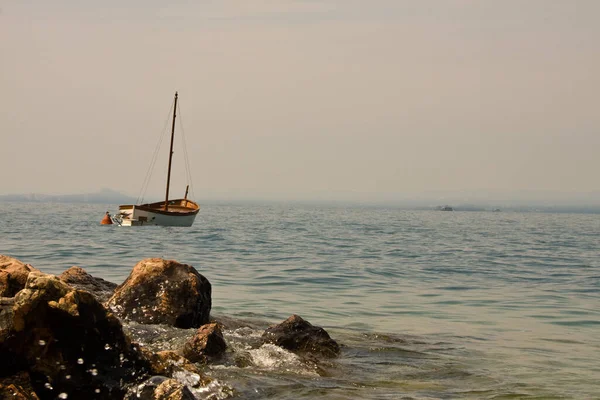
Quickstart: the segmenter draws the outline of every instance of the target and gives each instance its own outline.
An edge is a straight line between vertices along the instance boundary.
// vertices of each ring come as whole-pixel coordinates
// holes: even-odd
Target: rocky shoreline
[[[203,373],[203,367],[231,351],[221,331],[228,322],[212,320],[210,314],[212,303],[210,282],[193,267],[170,260],[155,258],[142,260],[135,265],[128,278],[120,286],[92,276],[79,267],[72,267],[58,276],[45,274],[31,266],[11,257],[0,255],[0,398],[29,399],[197,399],[197,394],[210,387],[212,379]],[[297,315],[292,315],[286,320],[265,330],[255,346],[270,344],[283,348],[318,366],[320,360],[336,357],[341,348],[323,328],[314,326]],[[133,341],[123,324],[157,325],[194,333],[176,349],[163,349]]]

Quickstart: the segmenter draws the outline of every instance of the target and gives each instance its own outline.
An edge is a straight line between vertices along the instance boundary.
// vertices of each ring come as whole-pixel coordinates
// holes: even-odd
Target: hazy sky
[[[380,199],[410,196],[425,192],[464,191],[490,193],[547,190],[571,193],[600,191],[600,1],[370,0],[274,0],[151,1],[0,0],[0,194],[37,192],[51,194],[95,192],[104,186],[136,196],[139,192],[157,142],[167,119],[174,92],[178,91],[196,198],[342,198]],[[162,197],[168,148],[163,143],[149,192]],[[185,185],[180,136],[175,148],[173,195],[182,196]]]

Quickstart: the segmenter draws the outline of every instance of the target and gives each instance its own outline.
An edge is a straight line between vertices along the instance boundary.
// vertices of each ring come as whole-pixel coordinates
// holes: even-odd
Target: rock
[[[211,323],[201,326],[192,338],[184,345],[183,352],[184,356],[189,360],[193,362],[203,362],[206,356],[213,357],[217,356],[223,353],[227,347],[220,327],[217,323]]]
[[[293,315],[280,324],[269,327],[263,334],[263,340],[267,343],[271,343],[296,353],[303,353],[314,354],[329,357],[334,357],[338,355],[340,350],[339,346],[329,335],[323,328],[314,326],[297,315]]]
[[[4,255],[0,255],[0,297],[13,297],[18,292],[24,288],[29,273],[33,271],[40,272],[30,265],[25,264],[18,260]]]
[[[10,298],[0,297],[0,342],[2,342],[11,331],[14,317],[14,313],[13,309],[14,303],[14,298]]]
[[[126,391],[121,385],[137,383],[148,376],[149,363],[124,334],[119,320],[107,311],[90,293],[74,289],[54,276],[31,271],[24,288],[15,296],[11,314],[5,316],[10,320],[0,335],[0,376],[10,376],[22,371],[28,372],[31,377],[31,384],[40,399],[54,399],[61,393],[67,394],[69,398],[85,398],[106,399],[121,398]]]
[[[170,379],[162,376],[154,376],[131,390],[127,394],[124,398],[124,400],[135,400],[139,399],[150,400],[196,400],[196,398],[188,388],[182,383],[174,379]]]
[[[158,258],[141,260],[134,268],[124,283],[118,286],[113,295],[106,304],[118,317],[146,324],[166,324],[181,328],[196,328],[209,322],[211,303],[211,283],[193,267],[170,260],[165,260]]]
[[[201,385],[205,386],[211,382],[211,379],[203,375],[201,371],[197,367],[186,358],[176,352],[168,350],[155,353],[149,351],[142,348],[145,357],[149,360],[152,374],[157,375],[172,377],[180,372],[184,372],[198,375],[198,380]]]
[[[29,374],[25,372],[21,372],[17,374],[9,377],[0,378],[0,398],[3,399],[28,400],[39,400],[39,398],[36,394],[31,384],[31,380]]]
[[[62,273],[59,277],[59,279],[77,289],[90,292],[99,302],[104,303],[111,297],[115,289],[118,285],[100,278],[96,278],[89,274],[82,267],[73,266]]]

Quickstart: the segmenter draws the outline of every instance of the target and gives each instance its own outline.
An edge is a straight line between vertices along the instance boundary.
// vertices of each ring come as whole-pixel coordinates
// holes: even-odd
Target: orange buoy
[[[101,224],[104,225],[108,225],[113,224],[112,220],[108,211],[107,211],[105,215],[101,221]]]

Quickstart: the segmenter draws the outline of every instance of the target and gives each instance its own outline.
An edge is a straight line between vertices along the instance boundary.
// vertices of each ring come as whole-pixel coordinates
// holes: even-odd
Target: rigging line
[[[191,189],[192,199],[196,199],[195,195],[194,190],[193,180],[191,174],[191,169],[187,149],[187,145],[185,137],[185,133],[183,127],[182,119],[182,115],[179,104],[178,106],[178,112],[180,117],[179,120],[180,127],[182,134],[183,151],[186,169],[186,178],[188,181]]]
[[[170,120],[172,109],[173,111],[173,103],[172,103],[160,136],[159,135],[159,140],[156,146],[148,169],[145,177],[143,181],[142,186],[136,204],[142,203],[146,193],[152,174],[155,165],[157,160],[159,151],[162,143],[164,139],[168,124]]]

